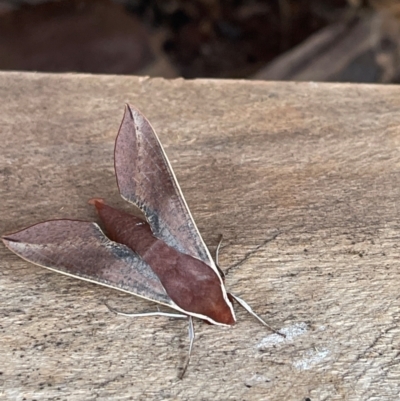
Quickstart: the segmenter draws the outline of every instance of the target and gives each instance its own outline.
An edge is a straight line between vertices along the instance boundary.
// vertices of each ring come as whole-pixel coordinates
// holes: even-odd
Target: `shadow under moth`
[[[201,319],[215,325],[230,326],[236,322],[233,306],[234,300],[265,325],[264,321],[256,315],[245,301],[225,290],[224,275],[212,258],[194,222],[168,159],[156,134],[149,122],[137,109],[127,106],[115,143],[115,172],[119,191],[123,199],[135,205],[144,213],[144,219],[110,207],[101,198],[88,201],[95,206],[106,233],[96,223],[66,219],[46,221],[2,237],[4,244],[12,251],[25,260],[57,272],[126,292],[171,308],[179,313],[154,312],[133,314],[129,316],[166,316],[188,319],[190,343],[188,357],[180,375],[182,378],[189,363],[194,338],[193,317]]]

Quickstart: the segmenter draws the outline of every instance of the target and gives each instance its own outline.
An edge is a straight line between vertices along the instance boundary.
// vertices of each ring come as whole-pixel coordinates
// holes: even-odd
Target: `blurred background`
[[[56,1],[34,0],[0,0],[0,70],[26,70],[31,71],[150,75],[171,78],[178,77],[193,78],[197,77],[329,81],[396,83],[400,81],[400,0],[172,0],[60,0]]]

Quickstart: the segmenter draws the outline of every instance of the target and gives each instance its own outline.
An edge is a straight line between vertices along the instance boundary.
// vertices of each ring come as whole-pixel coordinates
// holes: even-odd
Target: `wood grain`
[[[225,239],[220,258],[221,266],[227,273],[227,288],[250,303],[271,325],[288,333],[286,341],[276,337],[241,309],[237,309],[238,325],[228,330],[195,321],[197,335],[191,364],[183,381],[176,380],[188,349],[187,322],[162,318],[135,319],[113,315],[104,305],[105,299],[120,310],[135,312],[155,310],[155,305],[121,293],[53,273],[20,260],[1,244],[0,251],[0,398],[10,400],[190,400],[368,400],[392,400],[398,398],[400,373],[399,291],[400,281],[399,216],[400,178],[400,90],[397,86],[200,80],[193,81],[66,74],[0,73],[0,194],[0,233],[8,233],[43,220],[65,217],[96,221],[96,215],[86,200],[100,196],[116,206],[130,209],[119,197],[113,171],[113,145],[126,101],[138,107],[150,120],[165,147],[193,215],[207,244],[213,249],[221,232]]]

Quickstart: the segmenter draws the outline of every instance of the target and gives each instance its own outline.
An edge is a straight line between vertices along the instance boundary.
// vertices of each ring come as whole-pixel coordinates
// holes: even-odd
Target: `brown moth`
[[[136,109],[127,106],[115,143],[115,170],[119,191],[123,199],[137,206],[143,213],[146,220],[108,206],[101,198],[88,201],[95,206],[107,236],[96,223],[65,219],[46,221],[2,237],[4,244],[12,251],[25,260],[57,272],[106,286],[138,296],[173,309],[179,313],[154,312],[129,315],[134,316],[167,316],[188,319],[190,344],[188,358],[180,377],[185,373],[190,357],[194,339],[193,316],[215,325],[232,326],[236,320],[232,303],[234,299],[263,324],[268,325],[253,312],[249,305],[237,296],[227,293],[223,280],[223,274],[212,258],[194,222],[168,159],[155,132],[146,118]]]

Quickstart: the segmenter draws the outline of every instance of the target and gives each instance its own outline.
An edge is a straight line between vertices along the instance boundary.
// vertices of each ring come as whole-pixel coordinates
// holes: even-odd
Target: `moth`
[[[141,210],[145,218],[141,218],[109,206],[100,198],[89,200],[95,206],[107,236],[97,223],[92,222],[64,219],[45,221],[2,237],[4,244],[17,255],[30,262],[57,272],[126,292],[167,307],[179,313],[155,312],[133,314],[130,316],[165,316],[189,319],[189,353],[180,377],[184,375],[190,359],[194,338],[193,318],[198,318],[215,325],[232,326],[236,321],[233,305],[234,299],[262,323],[269,327],[251,308],[246,302],[226,290],[224,283],[224,275],[212,257],[201,236],[190,212],[168,159],[154,130],[147,119],[138,110],[127,105],[115,144],[115,173],[120,194],[124,200],[133,204]]]

